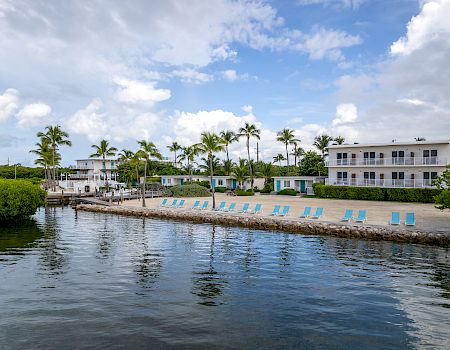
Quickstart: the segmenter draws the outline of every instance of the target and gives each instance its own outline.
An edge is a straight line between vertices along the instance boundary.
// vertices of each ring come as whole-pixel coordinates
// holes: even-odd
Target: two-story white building
[[[328,147],[328,160],[326,164],[328,168],[328,178],[325,182],[330,185],[361,186],[414,188],[432,187],[433,180],[440,174],[450,162],[450,140],[440,141],[396,142],[381,144],[357,144],[333,145]]]

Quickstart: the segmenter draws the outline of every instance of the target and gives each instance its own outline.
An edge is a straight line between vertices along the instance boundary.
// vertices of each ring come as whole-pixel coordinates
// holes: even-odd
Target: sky
[[[58,124],[69,133],[74,146],[61,149],[64,166],[92,154],[91,146],[106,138],[116,148],[137,149],[137,140],[152,140],[166,157],[171,155],[166,146],[175,141],[185,146],[198,142],[202,131],[238,130],[245,122],[255,123],[261,130],[260,157],[268,161],[285,147],[276,140],[276,132],[286,127],[293,129],[303,148],[310,150],[314,137],[323,133],[343,137],[350,143],[405,141],[419,137],[450,140],[450,0],[282,0],[276,1],[180,0],[93,0],[89,1],[29,0],[0,0],[0,164],[10,163],[33,164],[34,158],[30,151],[38,140],[35,134],[46,126]],[[235,159],[245,156],[245,142],[232,144],[230,153]]]

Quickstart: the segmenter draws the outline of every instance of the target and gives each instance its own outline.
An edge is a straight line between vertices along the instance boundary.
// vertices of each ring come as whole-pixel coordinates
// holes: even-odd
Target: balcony
[[[441,157],[399,157],[395,158],[359,158],[337,159],[333,159],[326,162],[326,166],[331,167],[361,166],[365,167],[368,166],[378,167],[403,166],[446,166],[448,163],[448,159]]]
[[[325,181],[325,185],[342,186],[373,187],[400,188],[433,188],[433,180],[429,179],[386,179],[335,179],[327,178]]]

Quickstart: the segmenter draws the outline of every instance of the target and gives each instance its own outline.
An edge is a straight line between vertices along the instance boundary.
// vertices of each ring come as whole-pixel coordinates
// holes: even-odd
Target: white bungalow
[[[232,176],[213,176],[212,185],[214,188],[219,187],[225,187],[228,189],[236,189],[239,185],[236,179]],[[162,185],[167,186],[181,185],[182,184],[190,181],[189,175],[161,175],[161,181]],[[209,176],[203,175],[193,175],[191,178],[193,182],[202,181],[208,181],[210,180]],[[264,179],[256,178],[254,180],[254,186],[261,188],[263,187]],[[250,188],[250,181],[246,180],[243,185],[244,189]]]
[[[274,181],[274,191],[279,192],[284,189],[290,188],[295,190],[298,192],[306,194],[314,194],[313,189],[313,183],[324,183],[326,178],[325,176],[280,176],[276,177],[273,177]]]

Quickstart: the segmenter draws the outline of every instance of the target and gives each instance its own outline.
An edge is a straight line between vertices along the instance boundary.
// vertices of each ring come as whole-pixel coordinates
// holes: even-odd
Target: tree
[[[144,168],[144,180],[142,186],[142,206],[146,208],[145,197],[146,181],[148,160],[152,158],[162,159],[162,155],[161,154],[153,142],[144,140],[142,140],[137,142],[140,146],[140,150],[138,151],[139,155],[139,157],[143,159],[145,163]]]
[[[273,165],[273,164],[269,162],[267,163],[261,162],[259,166],[259,171],[261,175],[264,179],[264,186],[266,186],[272,179],[272,177],[276,175],[276,169]]]
[[[226,131],[222,131],[220,132],[220,136],[225,147],[226,154],[227,158],[227,161],[229,161],[229,155],[228,148],[231,143],[238,141],[239,138],[238,137],[233,131],[228,130]]]
[[[119,154],[119,160],[122,161],[127,161],[131,160],[134,156],[134,152],[130,150],[126,149],[122,149]]]
[[[273,158],[274,163],[278,162],[280,167],[281,167],[281,161],[285,160],[285,158],[281,153],[279,154],[278,154],[274,157]]]
[[[58,165],[61,158],[59,153],[56,153],[55,158],[53,157],[53,153],[48,140],[42,139],[41,138],[41,142],[35,144],[37,148],[29,151],[39,157],[34,161],[34,164],[44,167],[44,177],[47,183],[51,178],[51,166]],[[53,164],[53,159],[55,160],[56,164]]]
[[[223,141],[219,136],[214,133],[206,132],[201,133],[201,141],[198,147],[200,153],[206,154],[209,161],[210,166],[209,170],[210,176],[210,184],[212,192],[213,202],[213,210],[215,207],[215,192],[213,184],[213,177],[214,173],[213,164],[213,160],[215,153],[223,151],[224,147]]]
[[[289,169],[289,158],[288,145],[293,143],[295,139],[294,132],[294,131],[288,128],[284,128],[284,129],[278,132],[277,135],[277,141],[282,142],[285,146],[285,147],[287,166]]]
[[[435,198],[436,204],[439,204],[435,207],[441,210],[450,209],[450,165],[448,165],[441,175],[436,178],[433,184],[442,191]]]
[[[248,167],[244,159],[239,159],[239,162],[233,167],[233,171],[232,173],[238,183],[239,188],[242,188],[245,181],[248,177],[249,172],[248,171]]]
[[[108,179],[106,165],[106,157],[113,157],[116,155],[117,149],[118,148],[112,147],[111,148],[108,141],[103,139],[104,140],[101,140],[99,145],[94,145],[90,146],[95,149],[95,153],[91,154],[89,158],[101,157],[102,159],[103,165],[103,169],[105,176],[106,186],[108,189]]]
[[[253,137],[257,139],[258,140],[260,140],[260,135],[261,131],[253,124],[246,122],[244,126],[239,129],[238,137],[240,138],[242,137],[246,138],[246,144],[248,157],[248,161],[249,171],[251,182],[251,187],[253,188],[254,179],[253,178],[253,174],[251,166],[250,147],[250,138]]]
[[[57,151],[59,147],[63,145],[70,146],[72,145],[71,141],[68,139],[69,135],[67,132],[63,131],[59,125],[54,126],[45,126],[45,132],[38,132],[37,135],[41,140],[41,142],[47,142],[51,149],[52,153],[52,160],[51,164],[52,170],[51,175],[52,173],[52,180],[51,180],[53,191],[56,191],[56,177],[57,155]]]
[[[299,174],[302,176],[318,176],[327,174],[327,169],[325,166],[323,158],[320,155],[313,151],[309,151],[305,153],[305,154],[299,165]]]
[[[320,151],[323,159],[325,159],[325,157],[327,154],[326,152],[329,145],[329,144],[333,139],[332,137],[325,134],[315,137],[313,145]]]
[[[230,175],[232,172],[233,168],[235,164],[230,160],[226,160],[224,161],[223,162],[222,167],[225,175]]]
[[[174,164],[176,167],[177,159],[177,151],[181,150],[183,148],[176,142],[171,142],[173,143],[169,146],[166,147],[172,152],[174,152]]]
[[[195,144],[190,146],[181,148],[183,152],[180,156],[179,154],[179,159],[180,161],[184,161],[184,159],[187,163],[186,167],[188,171],[189,176],[189,180],[191,183],[192,179],[192,173],[193,163],[195,158],[199,153],[199,149],[198,144]]]
[[[300,147],[299,148],[296,142],[295,145],[293,152],[290,154],[294,156],[295,166],[299,165],[298,164],[298,160],[302,159],[301,158],[305,153],[304,149]]]
[[[341,136],[337,136],[333,141],[334,141],[334,144],[339,145],[343,145],[345,142],[345,138]]]

